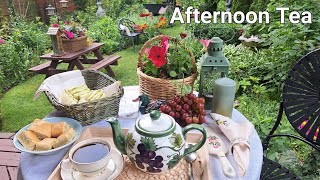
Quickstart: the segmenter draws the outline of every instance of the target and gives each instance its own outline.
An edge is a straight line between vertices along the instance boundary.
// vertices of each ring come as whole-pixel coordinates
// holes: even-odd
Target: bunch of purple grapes
[[[139,144],[138,145],[138,150],[140,153],[141,154],[136,154],[135,159],[136,159],[136,163],[139,168],[143,169],[147,168],[147,172],[156,173],[161,172],[161,168],[163,167],[163,162],[162,164],[163,158],[163,157],[158,155],[157,157],[156,154],[154,151],[147,151],[145,145],[141,143]],[[149,165],[146,167],[143,165],[145,164]]]

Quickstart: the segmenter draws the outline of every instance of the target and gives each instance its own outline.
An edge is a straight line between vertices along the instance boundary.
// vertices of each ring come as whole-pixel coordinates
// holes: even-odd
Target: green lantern
[[[221,38],[217,37],[213,37],[210,42],[207,49],[207,53],[202,56],[200,60],[201,70],[200,74],[199,93],[199,97],[203,97],[206,101],[205,108],[207,110],[211,109],[212,98],[213,96],[213,91],[214,81],[219,78],[221,77],[225,77],[227,76],[230,63],[226,57],[224,56],[223,49],[223,41]]]

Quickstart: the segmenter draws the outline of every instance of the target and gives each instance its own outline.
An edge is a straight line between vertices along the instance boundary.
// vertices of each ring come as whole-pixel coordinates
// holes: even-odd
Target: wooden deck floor
[[[0,133],[0,179],[3,180],[16,180],[17,178],[18,167],[20,158],[20,153],[14,146],[12,142],[13,137],[15,133]]]

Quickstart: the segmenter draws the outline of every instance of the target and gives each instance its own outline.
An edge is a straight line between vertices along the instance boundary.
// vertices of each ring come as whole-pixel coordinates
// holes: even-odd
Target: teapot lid
[[[162,113],[161,113],[157,110],[153,110],[150,114],[146,114],[142,116],[137,120],[136,124],[136,128],[137,132],[143,135],[149,136],[160,137],[165,136],[170,134],[175,130],[175,126],[176,124],[174,119],[170,116],[166,114]]]

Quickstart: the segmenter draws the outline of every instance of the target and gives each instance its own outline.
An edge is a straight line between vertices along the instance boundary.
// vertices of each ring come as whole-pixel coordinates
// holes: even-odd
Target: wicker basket
[[[167,36],[170,41],[173,41],[181,46],[183,46],[189,53],[191,57],[193,66],[191,70],[192,74],[192,75],[183,79],[171,80],[159,78],[156,78],[149,76],[143,72],[143,69],[145,65],[142,61],[142,57],[144,53],[146,48],[147,48],[155,41],[161,41],[164,36],[165,35],[161,35],[152,38],[147,41],[142,47],[139,52],[137,73],[139,80],[139,85],[140,93],[146,94],[147,95],[152,99],[162,99],[167,100],[171,99],[174,95],[179,94],[180,94],[178,87],[179,84],[183,84],[190,85],[193,90],[193,85],[195,80],[197,77],[197,69],[194,56],[192,52],[176,38]]]
[[[84,49],[87,45],[87,36],[81,36],[83,37],[79,37],[74,39],[64,39],[63,37],[62,42],[64,52],[73,52],[78,51]]]
[[[122,87],[119,95],[105,98],[89,102],[78,104],[74,104],[69,106],[61,104],[55,96],[48,91],[44,91],[49,101],[57,110],[61,110],[65,113],[67,117],[70,117],[79,121],[82,125],[86,125],[95,122],[99,121],[108,117],[114,116],[118,115],[119,110],[120,100],[122,98],[124,91]],[[92,90],[96,89],[100,89],[109,85],[115,82],[114,79],[98,71],[88,70],[82,70],[82,74],[85,80],[86,85]]]

